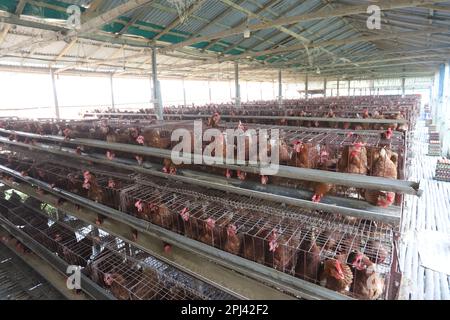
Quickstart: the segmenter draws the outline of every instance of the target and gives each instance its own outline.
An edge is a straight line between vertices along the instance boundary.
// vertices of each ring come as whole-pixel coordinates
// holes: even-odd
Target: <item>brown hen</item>
[[[338,259],[327,259],[324,263],[324,267],[322,273],[320,277],[320,281],[321,285],[327,288],[341,293],[349,291],[351,285],[353,280],[353,275],[350,267],[343,262]]]
[[[379,275],[376,269],[376,264],[370,261],[368,257],[360,252],[353,252],[349,257],[349,261],[354,269],[353,293],[360,298],[364,299],[375,300],[379,298],[383,294],[384,288],[384,281]]]
[[[321,264],[320,253],[321,249],[316,243],[316,238],[314,234],[308,234],[307,236],[300,245],[299,250],[297,254],[297,262],[295,270],[295,275],[300,278],[310,281],[314,281],[318,280],[319,271]]]

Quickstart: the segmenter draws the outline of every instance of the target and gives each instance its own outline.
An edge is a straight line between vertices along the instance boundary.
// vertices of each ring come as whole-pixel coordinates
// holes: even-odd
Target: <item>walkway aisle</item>
[[[417,231],[424,230],[440,231],[450,235],[450,183],[433,180],[436,164],[438,157],[427,156],[428,148],[427,140],[428,136],[428,128],[424,126],[424,121],[420,121],[415,132],[411,142],[412,154],[411,164],[409,168],[409,179],[421,182],[420,188],[424,191],[422,197],[406,196],[406,205],[403,215],[401,228],[402,238],[400,245],[400,266],[403,273],[402,287],[400,293],[400,299],[429,299],[433,300],[450,299],[450,276],[422,267],[418,252]]]

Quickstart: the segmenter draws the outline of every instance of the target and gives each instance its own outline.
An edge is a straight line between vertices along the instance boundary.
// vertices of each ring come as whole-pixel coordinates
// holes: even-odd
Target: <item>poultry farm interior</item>
[[[0,169],[4,186],[0,222],[22,246],[34,246],[44,254],[55,253],[60,265],[81,265],[90,296],[118,299],[223,299],[257,298],[397,299],[402,281],[399,263],[400,222],[403,216],[405,195],[420,197],[419,183],[408,178],[410,132],[415,129],[420,107],[420,95],[350,97],[284,101],[284,109],[278,109],[273,102],[255,103],[239,110],[227,105],[210,105],[188,109],[165,108],[165,121],[155,120],[151,109],[133,113],[109,110],[86,114],[83,120],[60,121],[13,120],[3,119],[0,124]],[[202,120],[203,128],[214,128],[220,131],[239,129],[236,139],[221,133],[216,149],[237,158],[238,140],[243,137],[246,164],[175,164],[171,159],[171,150],[176,143],[170,139],[175,130],[183,128],[194,135],[196,120]],[[251,165],[249,146],[264,129],[279,129],[279,140],[268,137],[269,143],[278,144],[280,167],[275,175],[262,175],[261,158]],[[223,281],[215,271],[234,270],[238,273]],[[196,152],[193,141],[188,150],[183,150],[189,157]],[[201,262],[211,268],[197,268]],[[204,141],[200,153],[208,146]]]

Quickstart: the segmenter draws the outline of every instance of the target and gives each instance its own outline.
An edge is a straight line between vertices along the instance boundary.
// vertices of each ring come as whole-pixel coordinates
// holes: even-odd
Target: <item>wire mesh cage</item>
[[[231,299],[231,296],[154,258],[150,255],[125,242],[116,239],[106,244],[101,254],[95,257],[86,270],[86,273],[95,281],[102,286],[109,289],[116,298],[123,300],[191,300],[220,299]]]
[[[340,261],[346,266],[356,264],[355,252],[359,253],[366,263],[376,267],[376,282],[383,288],[376,298],[387,292],[383,289],[388,287],[391,268],[395,230],[392,226],[369,221],[320,212],[303,210],[295,207],[278,206],[270,202],[236,195],[224,195],[211,190],[198,192],[191,187],[174,186],[167,182],[152,180],[138,186],[121,191],[121,200],[124,204],[122,210],[142,218],[167,229],[183,234],[188,237],[207,244],[312,282],[319,284],[324,271],[324,264],[327,260]],[[350,286],[339,291],[347,292],[357,297],[359,291],[350,291]],[[315,269],[311,265],[310,260],[317,262]]]
[[[234,104],[217,104],[187,108],[166,109],[164,113],[172,115],[211,115],[216,111],[228,116],[255,116],[267,118],[248,118],[244,120],[250,123],[277,124],[312,127],[354,129],[372,129],[379,130],[391,127],[395,130],[404,131],[409,128],[401,125],[351,123],[347,122],[312,121],[304,120],[269,119],[274,116],[283,117],[295,116],[306,117],[331,118],[365,118],[406,120],[411,128],[415,126],[415,119],[418,114],[420,105],[420,96],[413,95],[409,96],[373,96],[318,98],[306,100],[283,100],[283,109],[279,108],[278,101],[263,101],[242,103],[240,108],[236,108]],[[230,121],[224,117],[223,121]]]
[[[390,274],[393,261],[395,227],[385,224],[317,211],[310,211],[245,196],[229,194],[214,190],[206,190],[156,177],[149,180],[141,176],[134,181],[126,181],[121,188],[114,190],[114,201],[108,201],[109,197],[104,197],[106,177],[93,171],[88,178],[85,171],[78,169],[76,180],[78,184],[90,183],[90,189],[97,185],[101,192],[92,194],[92,190],[86,190],[83,196],[116,208],[169,230],[182,234],[193,239],[278,270],[356,297],[371,298],[386,297],[390,283]],[[61,232],[57,226],[51,227],[43,233],[39,227],[45,227],[45,221],[34,228],[45,240],[46,247],[50,248],[62,256],[67,255],[61,244],[71,247],[78,242],[73,233]],[[69,181],[68,177],[75,169],[50,163],[41,163],[33,168],[44,172],[38,179],[51,183],[55,182],[47,181],[48,177]],[[115,283],[115,277],[106,279],[105,285]],[[375,283],[375,289],[367,289],[367,284],[371,281]],[[370,267],[371,272],[370,276],[362,272]],[[126,297],[124,292],[118,291],[117,296]],[[103,276],[111,273],[109,268]],[[69,188],[69,183],[61,189]]]
[[[5,157],[0,156],[0,161],[3,160],[3,164],[13,169],[18,166],[23,168],[24,174],[49,184],[53,187],[68,191],[118,210],[120,206],[120,190],[127,187],[133,183],[133,175],[124,173],[104,170],[100,167],[98,171],[94,170],[89,170],[84,166],[77,166],[66,163],[64,166],[46,161],[33,163],[27,159],[22,158],[20,154],[17,154],[13,157],[6,157],[15,161],[13,165],[5,161]]]
[[[174,300],[236,299],[231,295],[226,293],[155,258],[149,254],[125,242],[91,226],[71,216],[65,216],[61,221],[55,221],[48,218],[43,211],[38,212],[26,207],[19,207],[8,211],[5,216],[2,209],[2,216],[14,224],[50,251],[55,253],[69,265],[81,266],[86,275],[112,293],[116,298],[126,300],[142,300],[147,299]],[[94,245],[99,245],[100,249],[95,253]]]

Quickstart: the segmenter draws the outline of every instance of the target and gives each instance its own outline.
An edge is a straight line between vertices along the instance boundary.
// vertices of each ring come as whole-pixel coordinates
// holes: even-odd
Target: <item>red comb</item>
[[[214,219],[210,218],[208,218],[206,222],[207,223],[207,227],[211,230],[214,229],[215,225],[215,221],[216,222]]]
[[[138,212],[142,212],[143,210],[143,204],[141,200],[139,200],[134,203],[136,204],[134,204],[138,211]]]
[[[232,236],[236,235],[236,233],[237,227],[233,224],[232,224],[228,226],[227,229],[227,234],[228,236]]]
[[[336,260],[335,266],[338,273],[338,276],[342,278],[344,278],[344,274],[341,264],[339,260]]]
[[[188,221],[189,219],[189,212],[187,207],[185,207],[180,213],[180,214],[184,221]]]
[[[116,185],[113,179],[109,179],[108,182],[108,187],[111,188],[115,188]]]

